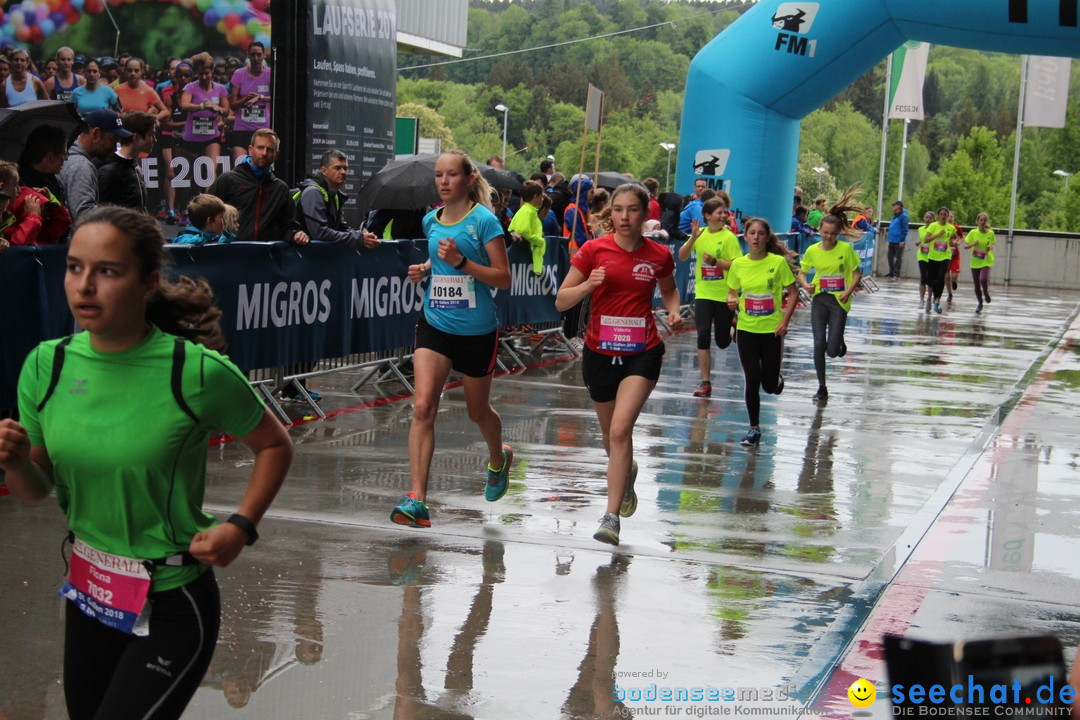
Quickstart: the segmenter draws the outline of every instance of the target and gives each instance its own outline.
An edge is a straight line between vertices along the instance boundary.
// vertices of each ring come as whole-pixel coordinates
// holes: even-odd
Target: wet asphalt
[[[388,513],[408,484],[406,445],[412,404],[397,384],[351,390],[356,373],[315,378],[328,418],[299,421],[290,431],[298,450],[286,485],[260,528],[262,539],[218,575],[225,604],[222,633],[212,667],[187,712],[187,718],[477,718],[704,717],[725,714],[852,716],[846,688],[859,676],[877,684],[880,698],[859,715],[889,717],[880,644],[884,632],[947,640],[1043,631],[1060,637],[1070,663],[1080,636],[1076,403],[1080,384],[1078,293],[999,287],[980,316],[966,282],[942,315],[922,313],[912,281],[882,281],[878,294],[858,294],[848,324],[846,357],[828,361],[830,401],[816,406],[808,308],[798,310],[784,353],[785,392],[762,400],[763,444],[749,451],[738,444],[747,427],[736,349],[713,352],[713,397],[692,398],[698,379],[693,331],[669,337],[662,376],[635,429],[639,509],[622,523],[622,543],[616,550],[591,539],[603,510],[605,461],[598,424],[581,382],[579,363],[554,353],[533,356],[531,369],[496,379],[492,396],[516,455],[508,494],[495,504],[483,500],[484,443],[467,417],[460,387],[447,388],[441,406],[429,497],[433,528],[409,529],[390,524]],[[54,503],[29,509],[0,497],[0,616],[7,619],[0,660],[0,718],[64,718],[62,683],[61,516]],[[211,510],[225,517],[243,494],[252,458],[237,442],[211,448],[207,500]],[[651,701],[649,695],[696,689],[701,700]]]

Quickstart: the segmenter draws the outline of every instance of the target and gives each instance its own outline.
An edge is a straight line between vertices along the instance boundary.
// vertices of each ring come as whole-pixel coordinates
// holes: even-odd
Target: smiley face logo
[[[872,683],[864,679],[860,678],[851,685],[848,690],[848,698],[852,705],[861,709],[866,708],[873,704],[876,698],[876,688]]]

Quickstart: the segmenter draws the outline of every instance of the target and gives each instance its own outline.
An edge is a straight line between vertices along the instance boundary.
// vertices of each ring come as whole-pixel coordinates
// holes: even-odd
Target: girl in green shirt
[[[995,261],[993,250],[996,240],[993,230],[989,228],[988,214],[984,212],[977,216],[977,227],[969,232],[965,239],[965,249],[972,250],[971,272],[973,281],[975,294],[978,302],[976,313],[981,313],[983,307],[984,297],[987,304],[991,302],[988,285],[990,273]]]

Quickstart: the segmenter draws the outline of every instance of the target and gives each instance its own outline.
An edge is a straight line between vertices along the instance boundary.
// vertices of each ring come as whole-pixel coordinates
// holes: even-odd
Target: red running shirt
[[[571,263],[587,278],[595,268],[605,268],[605,281],[591,294],[591,310],[584,343],[593,351],[611,356],[637,354],[653,348],[661,343],[652,314],[654,293],[659,279],[672,275],[676,266],[670,249],[646,238],[636,251],[628,252],[617,245],[612,234],[586,242],[571,259]]]

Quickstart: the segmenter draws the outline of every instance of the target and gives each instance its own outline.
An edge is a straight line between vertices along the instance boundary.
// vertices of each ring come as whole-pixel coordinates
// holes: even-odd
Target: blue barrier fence
[[[236,243],[228,245],[169,246],[176,273],[205,278],[214,289],[232,359],[244,371],[305,363],[353,354],[379,352],[412,345],[414,329],[422,305],[423,289],[407,280],[407,266],[427,260],[426,241],[385,242],[370,250],[344,251],[332,245],[316,244],[300,248],[284,243]],[[0,255],[0,302],[7,311],[0,316],[0,409],[15,407],[15,384],[24,358],[38,342],[70,333],[73,327],[63,288],[66,246],[13,247]],[[532,275],[530,250],[521,243],[508,248],[513,282],[508,290],[494,292],[500,318],[505,325],[538,324],[560,321],[553,297],[570,266],[564,238],[549,238],[542,276]],[[676,281],[683,304],[693,301],[693,267],[691,261],[679,262],[676,257]],[[854,244],[868,275],[873,261],[873,234],[869,233]],[[797,236],[785,236],[786,241],[802,253]],[[679,243],[667,243],[676,256]]]

